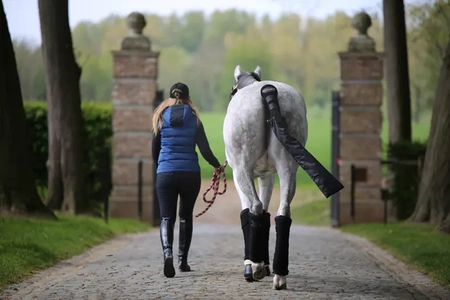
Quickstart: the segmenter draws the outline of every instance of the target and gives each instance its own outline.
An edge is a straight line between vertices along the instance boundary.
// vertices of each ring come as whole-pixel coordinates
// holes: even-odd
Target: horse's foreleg
[[[269,242],[271,221],[270,218],[271,216],[268,210],[274,186],[275,174],[270,174],[258,178],[259,192],[259,196],[261,201],[263,205],[264,212],[263,213],[263,218],[262,231],[263,229],[262,237],[262,254],[264,261],[265,266],[266,276],[269,276],[271,272],[270,269],[269,246]]]
[[[263,207],[262,203],[259,199],[254,184],[253,179],[250,173],[243,170],[233,171],[233,176],[239,195],[241,199],[242,209],[240,216],[244,239],[245,254],[244,261],[245,266],[244,277],[249,281],[262,279],[265,276],[264,261],[261,254],[261,241],[263,218]]]
[[[289,272],[288,270],[289,258],[289,243],[290,229],[292,222],[290,215],[290,205],[295,194],[296,186],[296,172],[285,167],[279,174],[280,178],[280,205],[275,219],[276,233],[276,242],[273,265],[274,278],[273,279],[273,285],[274,289],[287,289],[286,278]]]

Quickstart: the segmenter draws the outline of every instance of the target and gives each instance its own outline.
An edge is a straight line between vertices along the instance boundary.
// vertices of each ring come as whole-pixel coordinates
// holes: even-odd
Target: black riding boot
[[[174,223],[168,218],[162,218],[160,226],[160,233],[161,243],[163,251],[164,257],[164,275],[167,277],[175,277],[175,270],[173,264],[173,255],[172,251],[173,239]]]
[[[252,272],[252,268],[251,264],[248,263],[249,257],[249,251],[250,231],[249,208],[242,210],[240,214],[241,225],[243,233],[244,243],[244,263],[245,267],[244,272],[244,278],[248,281],[253,281]]]
[[[276,244],[273,263],[273,272],[278,275],[285,276],[289,273],[288,269],[289,257],[289,243],[290,229],[292,222],[291,218],[287,216],[275,216],[276,232]]]
[[[178,266],[181,272],[187,272],[191,271],[191,269],[187,262],[187,258],[192,238],[193,224],[192,216],[191,218],[181,219],[180,217],[179,240],[179,252],[178,257],[179,259]]]
[[[269,248],[270,228],[271,227],[270,220],[271,215],[267,212],[264,212],[263,217],[263,221],[262,228],[263,232],[262,233],[263,237],[262,244],[263,242],[262,249],[262,253],[264,261],[266,273],[266,276],[269,276],[271,272],[270,269]]]

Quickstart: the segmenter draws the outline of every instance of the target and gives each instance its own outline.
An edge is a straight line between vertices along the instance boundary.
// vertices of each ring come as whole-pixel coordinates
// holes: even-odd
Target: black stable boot
[[[179,257],[178,267],[181,272],[187,272],[191,271],[191,269],[187,262],[187,258],[192,238],[193,224],[192,216],[191,218],[181,219],[180,217],[179,240],[179,250],[178,259]]]
[[[290,229],[292,222],[291,218],[287,216],[275,216],[276,232],[276,244],[273,263],[273,272],[278,275],[285,276],[289,273],[288,269],[289,257],[289,243]]]
[[[173,255],[172,251],[173,239],[174,223],[168,218],[162,218],[160,226],[160,235],[164,258],[164,267],[163,271],[165,276],[170,278],[175,276],[175,270],[173,264]]]
[[[263,253],[262,253],[264,261],[266,273],[266,276],[269,276],[271,273],[270,269],[269,248],[270,228],[271,227],[270,220],[271,214],[267,212],[263,212],[263,221],[262,228],[263,232],[262,233],[263,239],[262,244],[263,242],[262,249]]]
[[[242,210],[240,214],[241,226],[243,234],[244,242],[244,277],[247,281],[251,282],[253,281],[252,268],[251,264],[249,262],[249,249],[250,231],[249,208]]]

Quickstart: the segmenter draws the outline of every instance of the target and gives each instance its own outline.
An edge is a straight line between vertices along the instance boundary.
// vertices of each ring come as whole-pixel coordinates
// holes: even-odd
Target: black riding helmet
[[[175,83],[170,89],[170,97],[173,98],[186,99],[190,99],[189,92],[189,88],[186,84],[179,82],[177,83]]]

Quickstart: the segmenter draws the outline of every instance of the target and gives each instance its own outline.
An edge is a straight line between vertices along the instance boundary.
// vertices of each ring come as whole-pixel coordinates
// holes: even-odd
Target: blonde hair
[[[201,122],[200,123],[199,113],[198,111],[191,100],[189,99],[172,98],[168,98],[165,100],[155,109],[152,120],[152,129],[155,135],[158,134],[158,133],[163,122],[163,118],[162,115],[165,109],[171,106],[176,105],[185,104],[189,105],[197,119],[197,125],[199,126]]]

